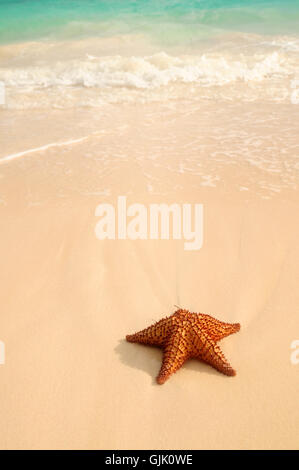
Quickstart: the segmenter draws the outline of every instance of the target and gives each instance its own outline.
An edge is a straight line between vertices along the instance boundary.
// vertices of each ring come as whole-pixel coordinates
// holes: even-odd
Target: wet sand
[[[6,364],[0,366],[0,448],[115,449],[275,449],[298,448],[298,427],[299,413],[297,403],[298,366],[291,363],[291,344],[299,335],[298,305],[299,255],[297,134],[298,111],[296,106],[269,104],[263,108],[253,103],[229,105],[204,103],[186,106],[182,103],[119,106],[107,106],[100,110],[30,112],[4,111],[1,118],[0,191],[1,234],[0,255],[1,298],[0,337],[6,348]],[[161,387],[155,383],[163,353],[158,349],[126,343],[124,337],[174,312],[174,303],[195,312],[208,313],[226,322],[241,322],[241,332],[221,341],[221,347],[237,373],[237,377],[226,377],[197,361],[190,361]],[[129,203],[202,203],[204,208],[204,243],[200,251],[184,251],[183,240],[98,240],[95,235],[97,205],[104,202],[115,205],[118,195],[126,195]]]

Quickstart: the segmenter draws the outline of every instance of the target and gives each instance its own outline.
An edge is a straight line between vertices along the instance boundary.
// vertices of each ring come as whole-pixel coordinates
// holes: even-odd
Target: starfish
[[[143,330],[132,335],[127,335],[126,338],[129,342],[141,343],[161,347],[163,350],[163,359],[161,368],[157,378],[158,384],[162,384],[185,363],[185,361],[191,358],[195,358],[207,363],[223,374],[230,376],[236,375],[235,371],[226,359],[220,348],[216,343],[223,338],[240,330],[240,323],[234,323],[234,324],[222,322],[209,315],[200,313],[192,313],[184,309],[179,309],[172,315],[163,319]]]

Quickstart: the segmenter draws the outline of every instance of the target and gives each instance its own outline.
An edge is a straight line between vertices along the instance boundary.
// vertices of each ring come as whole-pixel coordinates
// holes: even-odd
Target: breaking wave
[[[240,80],[245,82],[254,81],[261,81],[268,78],[287,76],[294,71],[294,66],[282,55],[276,52],[261,56],[248,57],[240,56],[240,58],[231,60],[225,57],[204,55],[175,57],[162,52],[154,55],[142,57],[125,57],[121,56],[103,57],[98,57],[87,55],[84,60],[76,60],[66,61],[44,66],[38,65],[21,68],[14,68],[0,69],[0,79],[9,87],[23,87],[44,88],[58,86],[116,88],[120,87],[142,89],[151,89],[174,83],[196,83],[203,86],[216,85],[222,85]]]

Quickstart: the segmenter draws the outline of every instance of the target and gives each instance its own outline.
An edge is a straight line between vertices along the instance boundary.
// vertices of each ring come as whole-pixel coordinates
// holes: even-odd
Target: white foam
[[[279,48],[288,52],[299,52],[299,40],[296,38],[285,38],[281,37],[283,38],[274,39],[270,41],[264,41],[263,44],[270,46],[279,47]]]
[[[86,136],[78,139],[67,140],[69,141],[62,142],[56,143],[58,142],[48,144],[46,145],[16,153],[0,158],[0,164],[22,157],[25,155],[41,151],[44,151],[50,148],[54,147],[58,147],[65,146],[81,142],[87,139],[90,136]]]
[[[28,66],[20,68],[0,68],[0,79],[9,87],[17,88],[25,87],[29,89],[44,88],[59,86],[74,87],[126,88],[149,89],[165,86],[172,83],[195,83],[206,86],[211,85],[221,85],[233,82],[237,80],[247,81],[261,81],[274,75],[289,74],[291,70],[285,58],[277,52],[257,57],[246,58],[241,55],[236,61],[229,57],[204,55],[198,56],[188,56],[176,57],[162,52],[151,56],[139,57],[131,57],[115,56],[98,58],[93,56],[86,57],[82,60],[72,60],[54,63],[50,65]]]

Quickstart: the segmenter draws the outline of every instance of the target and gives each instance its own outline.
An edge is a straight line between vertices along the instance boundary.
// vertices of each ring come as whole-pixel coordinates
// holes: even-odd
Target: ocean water
[[[19,108],[53,106],[99,106],[104,102],[164,100],[177,99],[188,94],[194,99],[209,98],[220,95],[229,99],[253,100],[262,98],[277,101],[290,99],[293,84],[299,77],[299,0],[42,0],[0,0],[0,81],[4,82],[9,98],[6,106]]]
[[[0,39],[2,43],[43,39],[88,37],[93,36],[105,37],[112,34],[141,33],[146,33],[154,39],[165,43],[188,42],[195,39],[215,34],[221,30],[268,34],[289,34],[298,32],[299,0],[42,0],[0,0]]]

